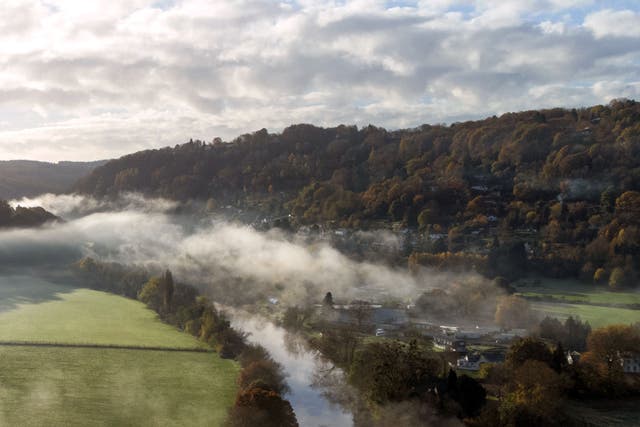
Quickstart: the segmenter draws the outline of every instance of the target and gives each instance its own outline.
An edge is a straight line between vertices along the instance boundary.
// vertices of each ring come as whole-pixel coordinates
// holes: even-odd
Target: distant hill
[[[29,207],[27,208],[19,206],[13,208],[6,200],[0,200],[0,229],[7,228],[22,228],[37,227],[49,222],[57,222],[62,220],[41,207]]]
[[[12,160],[10,161],[0,161],[0,199],[10,199],[35,196],[44,193],[60,193],[69,190],[76,181],[88,174],[97,167],[103,165],[107,161],[81,162],[66,162],[52,163],[22,160]]]
[[[505,114],[481,120],[447,125],[423,125],[418,128],[392,131],[370,125],[360,129],[353,126],[322,128],[307,124],[292,125],[279,134],[269,134],[266,129],[241,136],[228,143],[194,141],[171,148],[141,151],[104,164],[80,181],[76,187],[79,192],[100,196],[132,191],[179,200],[195,199],[212,200],[214,205],[257,205],[264,208],[284,206],[300,223],[383,221],[402,222],[410,226],[425,224],[449,224],[473,200],[469,214],[483,214],[489,217],[505,217],[508,202],[513,200],[529,203],[555,201],[558,196],[566,199],[598,201],[605,190],[610,190],[609,197],[640,188],[640,103],[628,100],[617,100],[605,105],[569,110],[561,108]]]
[[[575,109],[560,108],[521,112],[448,125],[423,125],[418,128],[390,131],[372,125],[359,129],[353,125],[323,128],[307,124],[292,125],[279,134],[269,134],[266,129],[243,135],[228,143],[192,141],[175,147],[138,152],[104,164],[76,184],[76,191],[101,197],[130,191],[179,200],[199,199],[207,202],[207,209],[232,206],[283,227],[308,225],[309,229],[346,227],[354,229],[387,227],[414,233],[404,241],[410,264],[474,269],[515,279],[530,270],[557,277],[571,276],[606,283],[617,289],[640,281],[640,103],[630,100],[616,100],[606,105]]]

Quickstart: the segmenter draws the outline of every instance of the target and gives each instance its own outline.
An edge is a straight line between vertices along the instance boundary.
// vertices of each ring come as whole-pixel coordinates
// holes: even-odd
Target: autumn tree
[[[596,329],[587,338],[587,352],[581,357],[581,364],[585,367],[584,371],[588,374],[587,380],[593,389],[605,393],[618,393],[623,386],[622,357],[628,354],[634,354],[640,352],[640,332],[635,326],[618,324]]]
[[[546,344],[538,339],[531,337],[520,339],[513,343],[509,349],[506,356],[506,364],[513,369],[517,369],[518,367],[523,365],[526,361],[533,360],[541,362],[551,366],[552,360],[552,352]]]
[[[508,392],[499,408],[501,425],[512,426],[548,426],[561,425],[562,420],[560,416],[562,400],[563,382],[560,376],[544,362],[538,360],[528,359],[513,371]]]
[[[533,315],[528,303],[524,298],[514,295],[510,295],[501,297],[498,302],[495,313],[495,322],[503,328],[525,328],[530,325]]]
[[[231,427],[297,427],[298,425],[293,409],[288,401],[283,399],[280,394],[261,383],[257,383],[252,386],[243,390],[239,393],[227,419],[226,426]]]

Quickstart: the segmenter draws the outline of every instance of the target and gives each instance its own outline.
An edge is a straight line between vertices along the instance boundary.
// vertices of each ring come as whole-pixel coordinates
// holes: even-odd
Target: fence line
[[[205,348],[166,347],[152,346],[138,346],[128,345],[106,344],[74,343],[43,342],[41,341],[34,342],[26,341],[0,341],[0,346],[29,347],[49,347],[72,348],[110,349],[129,350],[156,351],[183,352],[214,353],[214,350]]]

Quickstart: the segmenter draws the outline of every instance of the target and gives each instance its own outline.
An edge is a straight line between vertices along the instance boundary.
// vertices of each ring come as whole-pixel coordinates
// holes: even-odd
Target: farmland
[[[533,302],[532,306],[534,310],[539,312],[543,315],[547,315],[563,319],[571,316],[578,317],[584,321],[588,321],[592,327],[601,327],[610,324],[624,323],[624,324],[640,322],[640,310],[634,310],[622,308],[597,306],[593,305],[577,304],[547,303],[543,303]]]
[[[631,323],[640,322],[640,293],[629,291],[614,292],[602,285],[588,285],[575,280],[533,279],[519,281],[515,284],[518,294],[530,300],[533,309],[541,314],[564,318],[571,316],[577,316],[590,323],[594,327],[599,327],[615,323]]]
[[[219,425],[226,414],[226,410],[233,402],[237,370],[233,362],[220,359],[216,354],[206,353],[72,348],[29,348],[0,346],[0,395],[0,425],[42,425],[45,420],[47,425],[59,426],[78,425],[177,425],[185,423],[192,425]]]
[[[43,279],[0,278],[0,293],[4,299],[0,310],[0,342],[59,343],[66,347],[18,346],[0,345],[0,425],[154,425],[219,425],[225,417],[227,409],[233,402],[236,390],[236,379],[239,368],[235,362],[221,359],[216,353],[202,352],[204,345],[193,337],[159,321],[154,313],[139,302],[97,291],[67,287],[50,283]],[[128,349],[72,347],[78,345],[87,345],[132,347]],[[149,346],[168,350],[148,350]]]

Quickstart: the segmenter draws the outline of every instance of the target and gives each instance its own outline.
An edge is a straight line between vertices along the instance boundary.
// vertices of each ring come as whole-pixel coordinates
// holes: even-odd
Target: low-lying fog
[[[264,232],[242,224],[227,221],[218,216],[206,215],[202,209],[197,215],[180,213],[175,203],[161,199],[147,199],[137,194],[128,194],[115,201],[101,201],[76,195],[46,196],[11,202],[25,206],[41,206],[64,219],[64,223],[50,225],[36,229],[17,229],[0,232],[0,269],[35,267],[64,267],[84,256],[90,256],[100,260],[141,265],[153,270],[171,269],[178,280],[208,289],[228,302],[236,301],[238,294],[245,293],[261,298],[272,296],[280,298],[284,303],[297,304],[320,300],[326,291],[330,291],[339,298],[348,298],[368,296],[375,298],[393,297],[405,301],[432,287],[446,287],[451,279],[450,275],[429,272],[415,275],[404,269],[391,267],[378,263],[354,261],[326,243],[318,241],[311,243],[301,237],[275,229]]]

